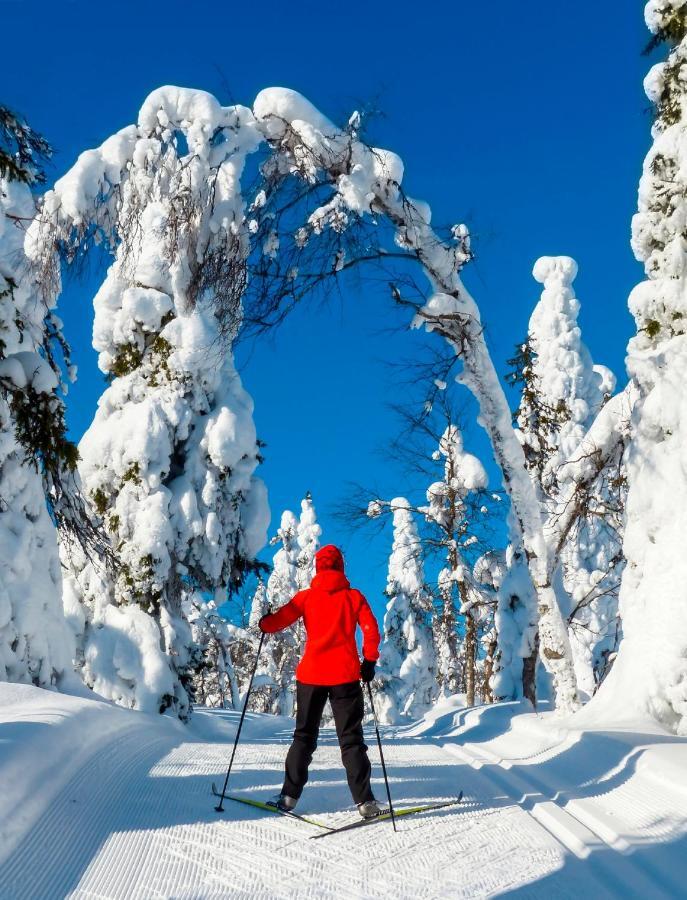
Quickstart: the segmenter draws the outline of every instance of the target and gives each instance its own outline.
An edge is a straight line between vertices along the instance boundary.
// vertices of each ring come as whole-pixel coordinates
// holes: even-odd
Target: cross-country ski
[[[442,809],[459,804],[462,799],[462,792],[455,800],[438,803],[422,805],[408,808],[394,809],[394,815],[397,818],[401,818]],[[327,833],[328,835],[335,834],[370,825],[376,822],[391,820],[391,811],[387,809],[367,818],[357,820],[335,828],[331,828]],[[313,835],[311,839],[318,839],[326,835],[322,834],[320,835]]]
[[[310,818],[280,807],[277,803],[268,803],[245,797],[240,797],[233,795],[223,794],[213,782],[212,787],[212,794],[216,797],[235,802],[244,804],[251,807],[272,813],[279,814],[328,831],[334,830],[333,828]]]
[[[687,0],[449,3],[134,2],[70,3],[0,3],[3,75],[0,93],[0,900],[467,900],[496,897],[673,900],[687,892]]]

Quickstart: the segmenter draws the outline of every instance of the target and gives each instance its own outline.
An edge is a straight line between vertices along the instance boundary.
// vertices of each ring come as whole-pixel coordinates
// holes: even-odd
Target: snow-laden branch
[[[417,313],[415,323],[443,335],[463,362],[462,383],[473,393],[480,406],[480,421],[489,435],[522,537],[538,599],[541,648],[544,663],[553,676],[558,708],[569,712],[579,705],[567,631],[552,585],[548,551],[536,496],[525,466],[524,454],[512,428],[510,410],[484,339],[478,307],[462,283],[459,271],[470,258],[468,237],[463,227],[454,228],[455,243],[442,240],[431,226],[431,211],[426,204],[406,198],[400,187],[403,171],[401,160],[394,153],[367,146],[357,138],[355,119],[346,131],[338,129],[299,94],[279,87],[261,91],[254,104],[254,116],[277,155],[283,171],[311,181],[324,174],[333,189],[329,200],[309,216],[309,229],[344,228],[351,216],[384,216],[395,228],[395,243],[420,263],[435,293]]]
[[[624,390],[610,399],[601,409],[582,441],[570,458],[558,471],[558,477],[563,489],[561,495],[559,507],[547,520],[545,528],[548,543],[551,548],[550,567],[554,570],[561,552],[575,523],[586,510],[589,493],[601,472],[621,456],[629,440],[632,412],[638,397],[636,382],[630,381]]]

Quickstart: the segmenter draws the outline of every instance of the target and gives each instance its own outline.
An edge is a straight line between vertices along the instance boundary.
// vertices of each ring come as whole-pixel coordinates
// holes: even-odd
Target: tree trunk
[[[465,668],[466,700],[468,706],[474,706],[475,702],[475,679],[476,647],[477,643],[476,636],[476,624],[471,612],[468,611],[466,615],[465,658]]]
[[[532,705],[536,709],[537,704],[536,689],[536,672],[539,653],[539,633],[537,632],[534,641],[534,647],[530,655],[523,659],[523,673],[522,677],[523,695]]]
[[[484,703],[494,703],[494,698],[490,682],[493,673],[495,657],[497,650],[497,638],[495,637],[490,640],[487,650],[484,667],[482,687],[482,699]]]

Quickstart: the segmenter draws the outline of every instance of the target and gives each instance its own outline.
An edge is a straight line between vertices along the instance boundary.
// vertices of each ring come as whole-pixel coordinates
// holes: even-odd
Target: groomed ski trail
[[[623,745],[623,737],[558,732],[532,716],[511,717],[521,709],[504,704],[470,711],[452,710],[409,728],[385,729],[383,736],[394,801],[400,805],[446,800],[465,790],[462,805],[400,821],[395,835],[390,822],[312,842],[307,824],[234,804],[218,815],[209,785],[224,774],[238,713],[199,711],[193,728],[151,726],[145,717],[99,746],[55,796],[0,867],[1,900],[96,900],[198,900],[208,898],[386,898],[488,897],[511,893],[523,897],[639,897],[669,897],[687,874],[685,831],[687,796],[641,768],[641,753]],[[231,793],[263,798],[278,791],[291,727],[287,720],[252,715],[247,721],[230,782]],[[299,811],[336,827],[354,817],[334,732],[325,729]],[[385,792],[372,735],[369,741],[378,797]],[[659,739],[647,752],[664,750]]]

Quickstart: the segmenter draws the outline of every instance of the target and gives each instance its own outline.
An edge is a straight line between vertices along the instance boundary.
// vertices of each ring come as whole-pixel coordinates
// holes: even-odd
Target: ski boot
[[[374,818],[382,813],[383,811],[376,800],[372,799],[367,801],[357,804],[358,811],[362,818],[367,819]]]
[[[287,812],[292,812],[295,808],[298,802],[298,800],[282,793],[279,793],[267,801],[267,805],[272,806]]]

